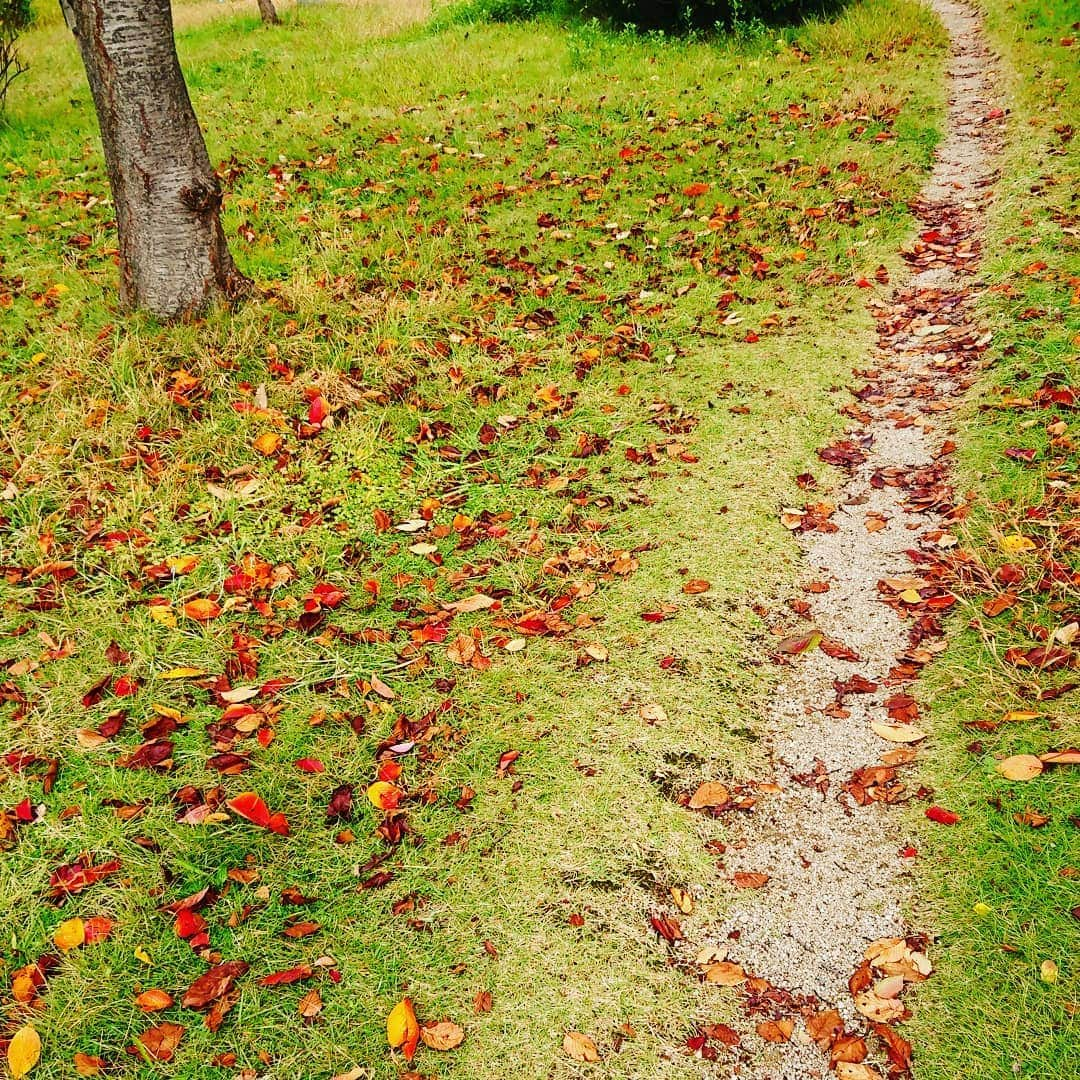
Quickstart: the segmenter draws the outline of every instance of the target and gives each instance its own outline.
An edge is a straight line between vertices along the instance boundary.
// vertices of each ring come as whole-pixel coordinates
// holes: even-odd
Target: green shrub
[[[20,34],[30,26],[33,18],[30,0],[0,0],[0,111],[3,111],[8,90],[15,78],[27,69],[18,52],[17,44]]]
[[[550,15],[565,19],[597,18],[617,28],[632,27],[642,30],[681,33],[750,24],[765,24],[795,20],[834,5],[837,0],[466,0],[452,9],[455,20],[484,21],[512,21]]]

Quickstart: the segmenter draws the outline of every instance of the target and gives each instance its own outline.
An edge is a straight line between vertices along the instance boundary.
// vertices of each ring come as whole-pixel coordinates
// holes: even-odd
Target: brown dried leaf
[[[442,1051],[452,1050],[460,1045],[464,1039],[465,1035],[464,1029],[459,1025],[450,1021],[441,1021],[435,1024],[422,1026],[420,1030],[420,1037],[424,1044],[433,1050]]]
[[[600,1060],[599,1053],[595,1043],[590,1037],[579,1032],[569,1032],[564,1036],[563,1045],[564,1052],[573,1060],[584,1063],[596,1062]]]

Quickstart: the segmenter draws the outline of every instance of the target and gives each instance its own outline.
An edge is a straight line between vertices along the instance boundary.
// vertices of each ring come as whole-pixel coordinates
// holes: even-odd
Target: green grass
[[[8,775],[2,804],[43,803],[44,821],[22,827],[0,870],[0,949],[7,974],[43,955],[63,918],[106,914],[117,923],[109,940],[68,953],[51,974],[34,1020],[46,1047],[35,1077],[72,1077],[74,1052],[100,1055],[128,1076],[229,1077],[242,1067],[281,1076],[327,1077],[359,1065],[378,1078],[400,1073],[383,1037],[386,1012],[408,993],[425,1021],[450,1016],[468,1032],[460,1050],[418,1058],[423,1074],[468,1078],[578,1075],[560,1043],[571,1028],[595,1037],[611,1078],[697,1075],[682,1043],[696,1023],[724,1015],[723,997],[684,977],[646,926],[674,884],[702,892],[685,932],[715,919],[706,888],[717,872],[702,841],[723,838],[722,824],[687,815],[671,797],[707,778],[753,777],[763,766],[755,724],[770,687],[768,610],[796,574],[796,552],[777,515],[838,424],[843,384],[872,339],[860,278],[894,258],[939,131],[942,33],[923,7],[898,0],[872,0],[778,38],[668,44],[537,25],[412,30],[374,41],[369,11],[312,4],[269,33],[250,15],[188,25],[178,48],[212,153],[227,179],[226,234],[261,293],[235,313],[168,328],[117,310],[110,206],[87,91],[70,41],[55,23],[28,39],[33,71],[18,85],[0,142],[2,517],[3,747],[58,757],[60,774],[49,795],[33,775]],[[206,967],[156,909],[210,883],[223,893],[205,912],[214,951],[253,966],[217,1035],[179,1006],[158,1015],[188,1028],[172,1064],[141,1064],[124,1050],[150,1024],[131,999],[151,986],[179,994]],[[206,767],[224,686],[293,680],[256,698],[274,741],[237,740],[252,769],[224,778]],[[286,839],[240,821],[179,824],[174,792],[255,790],[292,824]],[[411,731],[421,741],[403,760],[410,837],[387,847],[364,792],[387,745]],[[444,643],[416,644],[410,635],[452,601],[484,591],[503,609],[455,616],[447,640],[475,628],[494,664],[484,673],[452,664]],[[120,767],[158,705],[181,712],[171,773]],[[81,854],[121,860],[120,873],[57,907],[44,902],[50,872]],[[516,618],[573,595],[563,632],[508,652]],[[229,568],[251,552],[279,569],[277,586],[248,597],[222,594]],[[329,955],[342,979],[260,989],[257,977]],[[302,911],[323,926],[313,938],[286,939],[282,890],[292,884],[319,900]],[[298,624],[303,597],[327,580],[348,597],[311,631]],[[296,435],[311,386],[325,394],[335,422],[309,439]],[[80,699],[100,677],[137,677],[139,693],[84,708]],[[77,737],[120,707],[129,715],[120,735],[90,750]],[[330,791],[355,784],[354,821],[326,824]],[[151,581],[145,568],[182,554],[199,560],[189,575]],[[183,617],[192,597],[220,599],[227,610],[204,625]],[[374,511],[405,522],[428,512],[424,532],[376,531]],[[306,1026],[296,1003],[315,984],[326,1007]],[[257,675],[241,666],[234,633],[256,639]],[[267,459],[252,442],[277,430],[285,453]],[[358,892],[380,855],[390,884]],[[399,695],[389,703],[367,687],[376,673]],[[520,750],[512,776],[495,775],[501,753]],[[164,680],[168,668],[191,665],[208,677]],[[676,616],[656,624],[640,617],[666,603]],[[708,579],[708,593],[684,595],[686,578]],[[301,756],[324,762],[322,775],[297,771]],[[647,724],[640,709],[658,704],[668,719]],[[474,1014],[473,996],[487,990],[494,1008]],[[197,380],[184,400],[176,372]],[[150,614],[168,603],[177,625]],[[123,822],[117,804],[145,809]],[[113,640],[131,659],[107,658]]]
[[[1080,318],[1076,286],[1080,270],[1075,193],[1080,172],[1080,147],[1070,134],[1080,106],[1074,5],[985,0],[988,32],[1005,61],[1008,76],[997,105],[1012,107],[1009,141],[992,208],[983,276],[993,285],[981,302],[981,313],[995,332],[991,363],[962,430],[960,489],[975,493],[964,544],[988,568],[1020,561],[1028,573],[1015,608],[989,619],[979,605],[993,590],[973,590],[949,652],[928,678],[935,720],[937,750],[926,777],[936,788],[935,800],[958,811],[964,820],[953,830],[927,829],[924,892],[936,898],[931,915],[941,932],[938,973],[928,985],[916,1020],[924,1046],[921,1075],[936,1080],[967,1076],[991,1078],[1077,1076],[1080,922],[1071,912],[1080,902],[1080,774],[1075,767],[1049,771],[1028,783],[1010,783],[993,771],[997,758],[1080,745],[1075,693],[1042,702],[1033,699],[1041,689],[1073,681],[1073,672],[1046,674],[1016,668],[1003,660],[1007,648],[1037,646],[1039,626],[1051,632],[1077,618],[1076,585],[1061,582],[1047,591],[1038,587],[1045,559],[1052,556],[1075,573],[1080,567],[1075,540],[1061,523],[1075,517],[1075,414],[1067,409],[1024,405],[1051,374],[1077,384]],[[1000,536],[1018,533],[1034,537],[1039,548],[1018,560],[1001,551]],[[1034,710],[1036,718],[984,732],[963,724],[999,720],[1008,710]],[[1008,448],[1034,449],[1037,460],[1027,465],[1006,457]],[[1029,808],[1050,819],[1036,828],[1014,819]],[[1058,981],[1049,985],[1039,977],[1045,959],[1058,964]],[[1041,504],[1049,510],[1046,524],[1031,517]],[[1062,421],[1068,429],[1056,435],[1046,429]]]

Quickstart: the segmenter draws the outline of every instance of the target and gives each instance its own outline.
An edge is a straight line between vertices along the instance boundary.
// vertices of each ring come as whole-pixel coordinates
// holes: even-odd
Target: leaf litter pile
[[[653,494],[695,478],[702,411],[721,401],[726,423],[768,418],[770,395],[737,374],[701,393],[693,368],[715,349],[730,349],[764,379],[767,355],[800,320],[790,309],[889,282],[884,270],[853,278],[839,269],[854,237],[904,220],[888,189],[900,107],[883,99],[810,109],[794,87],[774,109],[679,115],[676,93],[584,163],[572,126],[609,130],[618,113],[542,99],[479,115],[447,95],[430,113],[407,103],[357,133],[336,117],[300,140],[318,148],[273,162],[240,154],[223,163],[236,246],[258,266],[274,248],[306,258],[308,239],[352,228],[383,246],[291,288],[277,265],[232,338],[228,322],[126,335],[102,299],[113,285],[111,221],[100,174],[81,159],[12,174],[26,186],[11,215],[44,219],[28,237],[63,236],[67,278],[5,276],[0,285],[13,351],[29,362],[9,389],[2,500],[5,659],[0,836],[12,874],[5,891],[6,1055],[12,1074],[258,1076],[275,1067],[350,1078],[450,1070],[492,1013],[505,943],[476,916],[450,934],[452,900],[477,851],[497,866],[505,821],[539,772],[546,720],[529,714],[535,669],[571,691],[611,663],[608,597],[632,604],[634,624],[658,635],[711,597],[715,567],[691,567],[657,596],[633,591],[657,546],[634,535]],[[907,684],[935,651],[947,592],[930,563],[882,578],[881,600],[905,614],[910,638],[883,663],[874,613],[853,628],[840,618],[845,586],[828,550],[856,514],[865,536],[891,542],[903,512],[931,516],[919,550],[945,551],[951,497],[939,458],[911,469],[889,452],[889,432],[922,432],[949,378],[957,394],[981,347],[959,310],[933,339],[940,365],[908,382],[891,368],[892,338],[922,341],[952,300],[945,287],[878,310],[885,355],[850,409],[864,429],[820,452],[872,495],[836,506],[815,494],[770,526],[798,533],[833,579],[811,583],[769,650],[786,672],[775,714],[808,726],[786,744],[777,720],[775,781],[693,783],[678,799],[687,820],[733,821],[727,841],[708,841],[731,895],[728,922],[689,959],[681,921],[696,905],[687,887],[653,878],[634,934],[714,986],[731,987],[754,1025],[747,1036],[720,1022],[666,1031],[672,1070],[755,1053],[819,1046],[841,1076],[871,1078],[870,1046],[895,1076],[907,1070],[901,991],[930,973],[925,941],[896,930],[891,906],[872,934],[858,907],[804,984],[747,928],[793,880],[779,834],[793,795],[851,821],[908,797],[902,774],[921,735]],[[628,1019],[591,1034],[564,1025],[546,1052],[563,1067],[612,1060],[643,1034]],[[963,259],[969,222],[940,206],[921,243],[943,264]],[[777,51],[778,82],[813,78],[813,56],[800,43]],[[48,352],[81,319],[87,374]],[[810,754],[820,723],[857,723],[881,705],[868,735],[837,728]],[[664,679],[686,679],[693,662],[666,649],[654,665]],[[721,173],[730,155],[755,154],[754,183]],[[890,893],[895,873],[868,839],[849,858],[878,861]],[[590,912],[560,913],[560,930],[585,933]],[[640,704],[643,725],[667,723],[662,705]],[[900,66],[913,37],[882,48]],[[361,999],[361,1024],[334,1023]],[[895,745],[876,765],[869,738]],[[851,995],[832,992],[840,964]]]

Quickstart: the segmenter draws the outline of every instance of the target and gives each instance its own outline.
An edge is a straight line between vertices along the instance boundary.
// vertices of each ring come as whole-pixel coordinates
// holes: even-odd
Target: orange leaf
[[[138,995],[135,999],[136,1006],[144,1012],[149,1013],[160,1011],[173,1005],[174,999],[166,991],[159,989],[150,989]]]
[[[85,925],[82,919],[75,917],[60,924],[54,934],[53,940],[58,949],[64,952],[82,945],[86,941]]]
[[[393,1008],[387,1017],[386,1025],[388,1045],[395,1049],[400,1047],[407,1061],[412,1061],[420,1038],[420,1031],[412,1001],[407,996]]]
[[[185,603],[183,609],[186,616],[194,620],[202,622],[209,621],[220,615],[222,609],[215,601],[205,598],[198,598]]]

